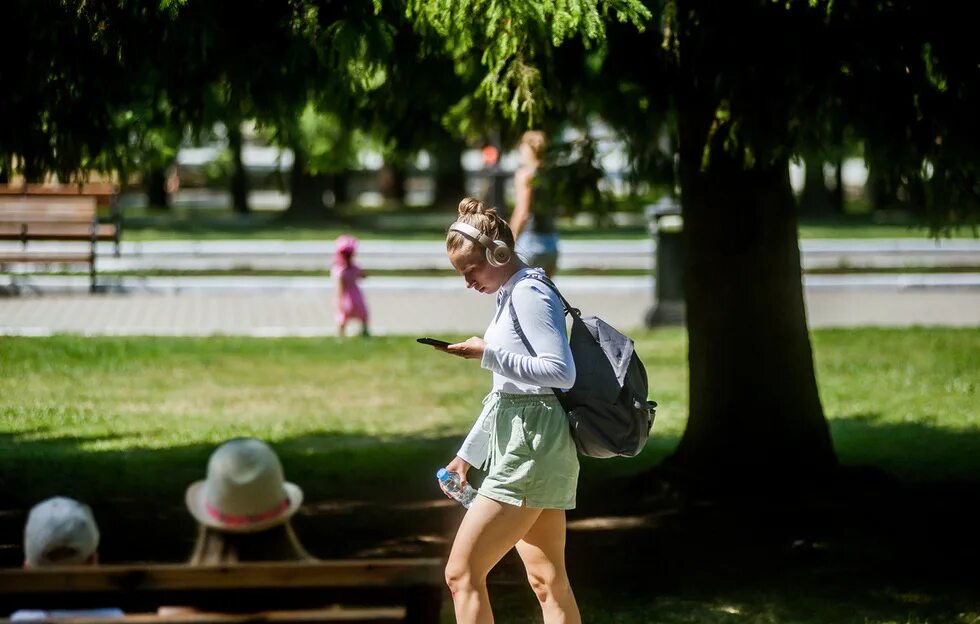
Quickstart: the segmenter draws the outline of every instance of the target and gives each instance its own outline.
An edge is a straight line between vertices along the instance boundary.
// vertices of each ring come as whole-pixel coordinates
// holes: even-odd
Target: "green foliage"
[[[165,139],[221,122],[254,119],[292,141],[294,126],[309,105],[343,126],[378,136],[400,158],[432,143],[442,147],[457,137],[481,139],[493,128],[510,137],[529,125],[552,128],[559,119],[578,126],[593,113],[614,125],[627,142],[635,181],[672,185],[679,96],[688,99],[683,111],[698,118],[698,161],[709,164],[713,149],[730,152],[746,165],[773,163],[803,152],[828,153],[862,143],[876,177],[914,203],[928,205],[932,226],[974,222],[980,211],[980,81],[967,4],[907,0],[883,3],[858,0],[808,0],[721,2],[699,0],[409,0],[405,3],[243,0],[235,5],[236,19],[229,20],[223,5],[185,0],[103,3],[80,0],[15,0],[4,7],[6,20],[19,26],[0,41],[0,53],[12,61],[2,71],[7,96],[0,105],[0,175],[23,172],[34,178],[54,170],[64,178],[90,169],[121,170],[168,158],[174,144]]]
[[[353,166],[357,151],[367,140],[358,130],[347,125],[341,117],[331,112],[322,112],[315,109],[310,103],[303,111],[299,119],[299,140],[308,155],[307,169],[312,174],[340,172]]]
[[[580,38],[588,45],[599,44],[604,37],[607,16],[613,14],[621,21],[628,21],[640,28],[651,14],[639,0],[617,0],[605,2],[594,0],[563,0],[556,2],[548,0],[412,0],[408,6],[409,15],[424,32],[432,31],[442,39],[446,50],[456,60],[457,72],[473,71],[473,64],[466,62],[479,53],[480,63],[485,71],[475,93],[500,110],[508,120],[526,120],[528,127],[539,123],[551,102],[541,67],[549,65],[551,48],[573,38]]]
[[[541,186],[545,200],[561,208],[566,215],[573,215],[583,212],[589,212],[598,216],[600,224],[605,225],[604,219],[610,208],[610,199],[603,194],[599,188],[599,183],[604,174],[598,162],[597,146],[595,140],[587,134],[578,139],[566,142],[551,142],[546,149],[541,166],[534,182]]]
[[[858,0],[719,3],[696,0],[670,0],[665,11],[665,44],[668,66],[676,75],[675,89],[687,97],[686,109],[705,124],[701,154],[702,170],[707,168],[714,150],[725,150],[751,169],[757,162],[765,167],[799,151],[833,153],[847,143],[863,142],[871,168],[925,209],[931,226],[971,222],[980,214],[980,130],[975,113],[980,107],[980,55],[964,25],[970,22],[963,7],[915,0],[892,3],[869,3]]]
[[[336,68],[339,77],[344,78],[361,91],[371,91],[381,86],[387,79],[386,66],[393,47],[394,29],[392,25],[376,19],[344,19],[338,20],[327,27],[324,32],[332,58],[330,66]]]

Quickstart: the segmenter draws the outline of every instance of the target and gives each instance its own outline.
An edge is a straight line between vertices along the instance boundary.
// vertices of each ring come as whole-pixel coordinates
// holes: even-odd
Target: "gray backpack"
[[[633,457],[642,450],[648,438],[655,414],[656,402],[647,400],[648,384],[645,368],[634,350],[634,342],[597,317],[582,317],[579,310],[572,307],[550,280],[540,275],[530,274],[521,279],[535,279],[544,283],[554,290],[563,304],[566,314],[572,316],[572,327],[569,341],[576,369],[576,383],[567,391],[553,390],[568,415],[572,435],[580,454],[596,458],[620,456]],[[515,330],[531,356],[537,355],[522,329],[511,297],[509,304]]]

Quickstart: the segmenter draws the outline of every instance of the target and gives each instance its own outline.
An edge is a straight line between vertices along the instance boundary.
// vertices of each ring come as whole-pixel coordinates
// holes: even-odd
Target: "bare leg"
[[[456,536],[446,567],[446,580],[452,592],[457,624],[489,624],[493,622],[486,584],[486,576],[492,568],[534,524],[542,510],[503,504],[479,495],[464,517]]]
[[[544,509],[535,523],[516,546],[518,552],[526,568],[529,582],[541,605],[545,624],[581,624],[581,616],[567,576],[564,553],[566,532],[565,514],[564,510]]]

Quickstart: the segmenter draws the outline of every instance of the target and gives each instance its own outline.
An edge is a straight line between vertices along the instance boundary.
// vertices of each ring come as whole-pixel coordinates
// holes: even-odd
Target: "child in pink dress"
[[[358,240],[352,236],[343,235],[337,238],[334,260],[331,270],[331,276],[334,283],[336,295],[335,300],[337,310],[336,319],[339,336],[344,336],[347,323],[351,319],[358,319],[362,326],[362,335],[368,336],[368,313],[365,301],[357,282],[364,277],[364,271],[354,264],[352,259],[357,247]]]

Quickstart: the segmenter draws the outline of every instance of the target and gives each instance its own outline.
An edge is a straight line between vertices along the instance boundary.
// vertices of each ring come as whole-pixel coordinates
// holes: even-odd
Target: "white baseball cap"
[[[88,506],[68,497],[55,497],[44,500],[33,507],[29,513],[24,532],[25,563],[31,567],[58,565],[76,565],[88,562],[97,551],[99,540],[99,532],[91,510]]]

